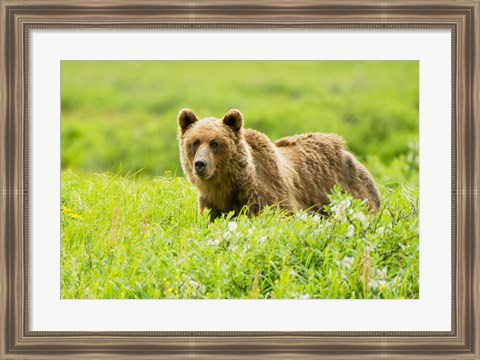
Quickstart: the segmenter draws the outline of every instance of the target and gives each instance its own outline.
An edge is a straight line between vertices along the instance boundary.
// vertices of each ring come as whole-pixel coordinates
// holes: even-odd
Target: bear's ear
[[[197,121],[198,121],[198,118],[192,110],[188,109],[182,109],[179,113],[177,118],[180,128],[184,131],[188,126]]]
[[[243,125],[243,117],[240,111],[236,109],[233,109],[228,112],[224,116],[222,120],[224,124],[230,127],[235,131],[238,131]]]

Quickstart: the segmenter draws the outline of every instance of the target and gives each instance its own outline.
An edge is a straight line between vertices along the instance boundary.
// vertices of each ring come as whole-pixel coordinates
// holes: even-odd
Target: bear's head
[[[243,117],[239,110],[233,109],[226,113],[221,119],[211,118],[199,119],[193,111],[189,109],[184,109],[179,112],[177,120],[179,127],[178,134],[182,164],[186,176],[192,181],[205,181],[213,179],[219,174],[224,174],[228,168],[232,158],[237,151],[237,144],[242,135]]]

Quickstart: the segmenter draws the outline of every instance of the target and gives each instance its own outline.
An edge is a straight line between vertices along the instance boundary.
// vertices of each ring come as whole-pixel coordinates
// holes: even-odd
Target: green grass
[[[418,209],[418,188],[414,185],[391,188],[381,187],[383,207],[376,215],[369,214],[360,201],[337,192],[333,194],[328,217],[302,212],[292,215],[287,215],[274,208],[268,209],[256,217],[225,217],[210,224],[206,215],[197,214],[195,189],[182,177],[163,177],[147,180],[136,177],[122,177],[109,174],[79,174],[66,170],[62,175],[62,298],[99,299],[111,298],[120,299],[151,298],[157,299],[194,298],[227,299],[272,298],[279,299],[318,298],[322,299],[357,298],[382,299],[419,298]]]

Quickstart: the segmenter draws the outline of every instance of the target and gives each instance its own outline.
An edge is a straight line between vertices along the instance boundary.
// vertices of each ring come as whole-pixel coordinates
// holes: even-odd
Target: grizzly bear
[[[211,220],[231,211],[238,213],[245,205],[249,214],[256,214],[267,206],[275,205],[287,211],[295,211],[305,209],[323,212],[325,205],[329,203],[328,196],[335,184],[340,184],[342,191],[350,193],[355,198],[364,199],[372,211],[377,211],[380,206],[380,196],[368,171],[345,149],[343,140],[338,135],[315,133],[310,133],[282,138],[274,143],[263,133],[243,127],[243,116],[239,110],[233,109],[220,119],[209,117],[200,120],[191,109],[182,109],[178,115],[178,137],[182,168],[187,178],[198,189],[198,205],[200,212],[209,208]]]

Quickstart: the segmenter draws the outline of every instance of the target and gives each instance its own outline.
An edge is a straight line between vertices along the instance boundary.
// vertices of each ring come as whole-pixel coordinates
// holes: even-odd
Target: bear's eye
[[[191,146],[192,150],[192,152],[194,152],[195,153],[198,148],[200,144],[200,142],[198,139],[194,141]]]
[[[214,140],[213,139],[210,143],[210,145],[212,149],[212,150],[216,151],[214,150],[218,150],[219,146],[219,145],[218,141]]]

